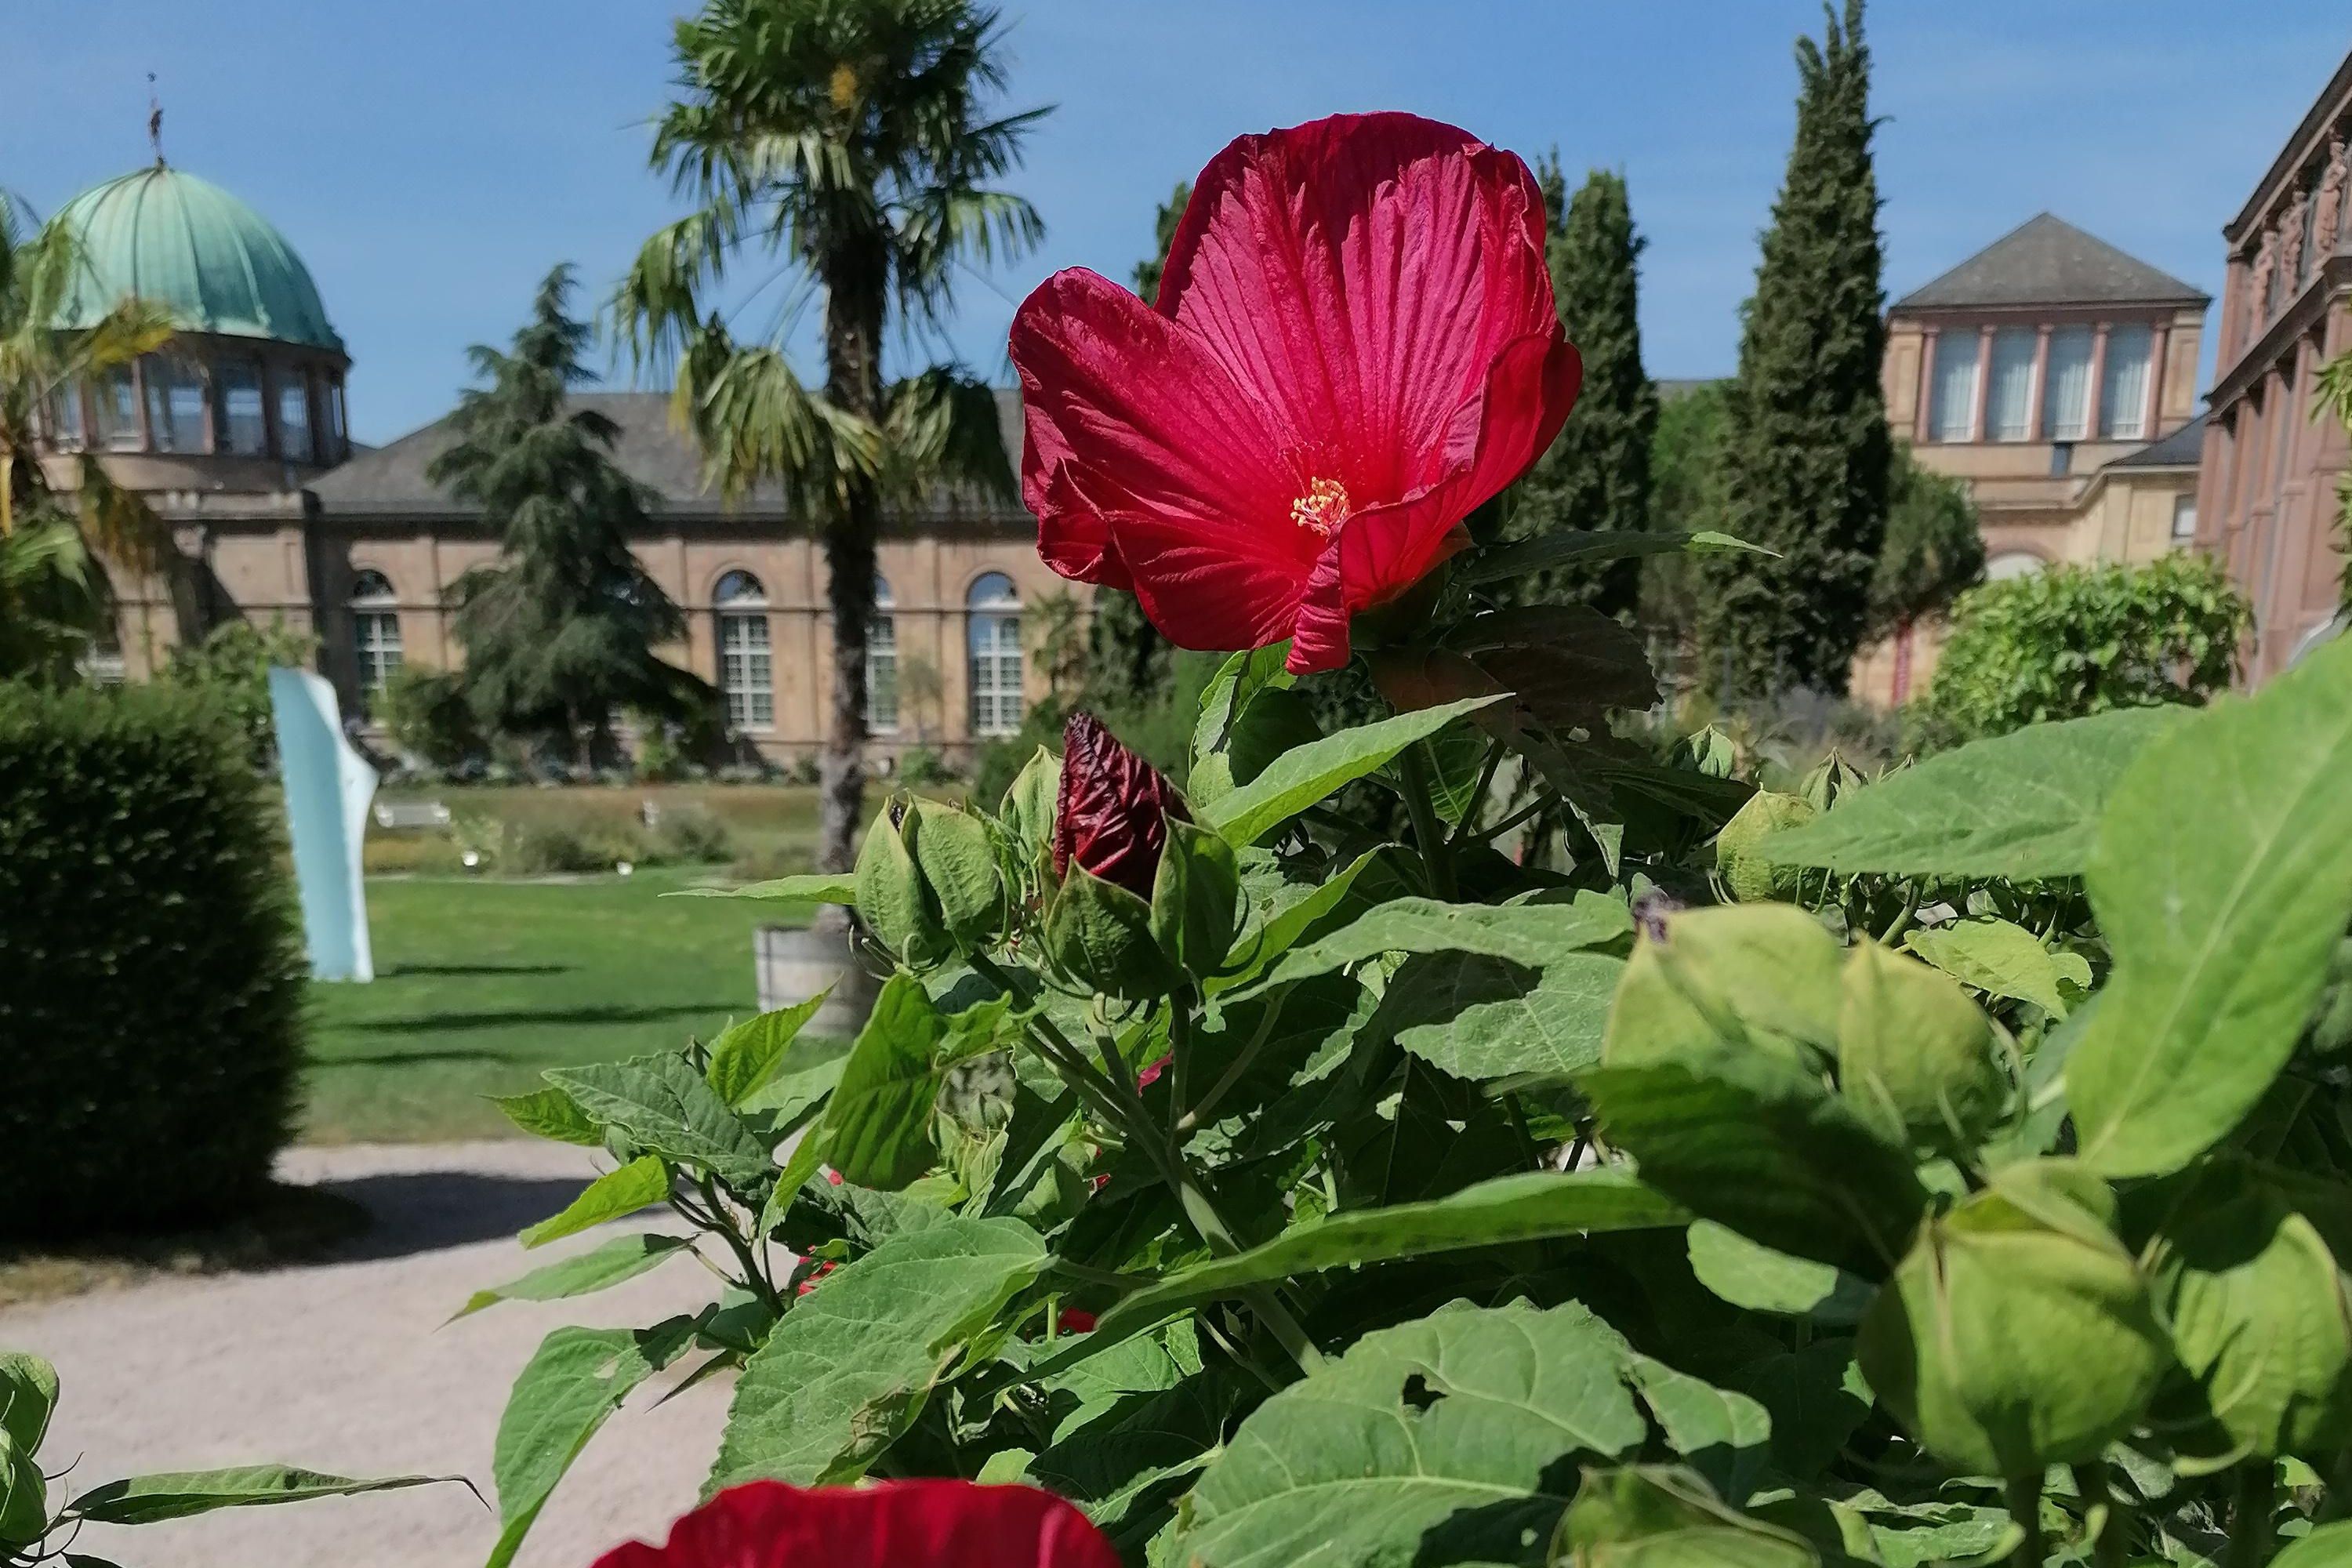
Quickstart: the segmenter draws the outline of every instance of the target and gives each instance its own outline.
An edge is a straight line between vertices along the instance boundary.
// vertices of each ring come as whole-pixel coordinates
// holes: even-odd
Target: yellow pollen
[[[1294,522],[1326,540],[1329,539],[1347,519],[1352,507],[1348,493],[1340,483],[1330,479],[1318,479],[1311,481],[1307,494],[1293,501],[1291,512]]]

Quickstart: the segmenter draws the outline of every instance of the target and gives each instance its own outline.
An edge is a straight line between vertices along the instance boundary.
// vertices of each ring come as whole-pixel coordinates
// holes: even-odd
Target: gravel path
[[[472,1291],[608,1238],[595,1231],[525,1256],[513,1232],[562,1206],[594,1172],[590,1151],[521,1141],[440,1145],[295,1149],[282,1163],[288,1180],[320,1183],[367,1205],[376,1226],[336,1262],[245,1276],[172,1279],[0,1311],[0,1346],[35,1351],[58,1363],[63,1397],[44,1456],[53,1468],[80,1455],[67,1485],[88,1486],[125,1474],[275,1460],[341,1474],[465,1474],[490,1499],[494,1437],[509,1385],[547,1331],[561,1325],[641,1326],[706,1301],[716,1281],[683,1259],[610,1291],[570,1301],[507,1304],[441,1328]],[[87,1529],[76,1549],[139,1568],[455,1568],[482,1563],[498,1535],[496,1516],[457,1486],[242,1510],[133,1530]],[[518,1562],[544,1568],[585,1568],[601,1551],[633,1535],[658,1539],[671,1518],[691,1506],[718,1440],[732,1384],[717,1378],[654,1410],[674,1375],[641,1388],[589,1447],[543,1511]]]

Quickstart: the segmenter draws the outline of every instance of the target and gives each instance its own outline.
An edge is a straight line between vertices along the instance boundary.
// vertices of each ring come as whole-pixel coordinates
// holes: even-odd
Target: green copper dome
[[[86,327],[125,295],[168,306],[181,330],[255,338],[342,351],[305,265],[278,231],[242,201],[201,178],[159,164],[107,182],[76,197],[55,220],[79,233],[89,271],[58,315],[59,328]]]

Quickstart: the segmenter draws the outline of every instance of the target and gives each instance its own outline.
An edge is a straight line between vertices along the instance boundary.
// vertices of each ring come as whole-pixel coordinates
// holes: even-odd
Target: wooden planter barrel
[[[754,932],[754,953],[759,1006],[762,1013],[797,1005],[832,985],[829,998],[805,1027],[808,1035],[845,1039],[856,1037],[870,1013],[880,985],[854,952],[847,931],[792,927],[761,926]]]

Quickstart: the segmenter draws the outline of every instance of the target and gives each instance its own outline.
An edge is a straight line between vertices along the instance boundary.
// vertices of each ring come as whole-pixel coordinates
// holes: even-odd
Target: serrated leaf
[[[0,1352],[0,1430],[19,1456],[35,1456],[41,1447],[58,1397],[59,1384],[54,1365],[42,1357],[26,1352]]]
[[[930,1131],[939,1093],[948,1065],[942,1047],[950,1034],[950,1023],[931,1004],[919,980],[903,972],[894,975],[885,986],[845,1062],[824,1119],[825,1158],[849,1182],[879,1188],[897,1189],[926,1173],[938,1160]]]
[[[664,1052],[623,1061],[548,1069],[544,1076],[603,1125],[621,1131],[640,1148],[683,1164],[707,1168],[738,1188],[750,1189],[774,1173],[771,1150],[734,1113],[679,1052]]]
[[[1335,733],[1287,752],[1247,784],[1242,784],[1202,808],[1200,820],[1237,846],[1253,844],[1286,821],[1347,784],[1377,770],[1410,745],[1443,729],[1447,723],[1503,699],[1483,696],[1393,717]]]
[[[1134,1333],[1193,1303],[1241,1294],[1252,1286],[1328,1268],[1389,1260],[1463,1248],[1594,1233],[1680,1225],[1688,1217],[1679,1205],[1627,1173],[1609,1169],[1566,1173],[1524,1173],[1483,1182],[1437,1200],[1343,1212],[1242,1253],[1182,1270],[1123,1299],[1100,1319],[1094,1342],[1100,1347]]]
[[[1402,898],[1375,907],[1353,922],[1287,953],[1260,984],[1267,988],[1339,969],[1393,951],[1420,953],[1449,952],[1476,952],[1538,969],[1566,952],[1603,945],[1632,931],[1632,919],[1626,903],[1613,896],[1585,890],[1572,903],[1506,906],[1453,904],[1424,898]]]
[[[464,1484],[458,1478],[417,1475],[367,1479],[344,1478],[282,1465],[265,1464],[200,1471],[155,1473],[101,1484],[79,1493],[66,1511],[67,1518],[97,1524],[144,1525],[234,1508],[272,1505],[453,1482]]]
[[[673,890],[662,896],[745,900],[781,905],[797,910],[812,910],[823,905],[854,905],[856,901],[855,877],[849,873],[821,872],[791,876],[731,888],[701,887]]]
[[[657,1234],[643,1234],[617,1238],[586,1253],[539,1268],[505,1285],[476,1292],[452,1318],[453,1321],[505,1300],[549,1300],[591,1293],[625,1281],[652,1269],[691,1245],[690,1238]]]
[[[1262,690],[1289,687],[1293,679],[1285,668],[1289,645],[1287,641],[1229,655],[1201,695],[1199,716],[1192,742],[1192,759],[1195,766],[1213,754],[1225,750],[1234,722]]]
[[[2109,1175],[2153,1174],[2178,1168],[2230,1131],[2263,1096],[2290,1056],[2326,979],[2329,962],[2352,915],[2352,641],[2329,645],[2250,700],[2228,700],[2179,721],[2141,753],[2109,800],[2086,880],[2091,900],[2115,957],[2096,1015],[2069,1060],[2065,1079],[2082,1160]]]
[[[1419,1321],[1367,1334],[1341,1357],[1271,1397],[1246,1418],[1192,1492],[1179,1560],[1206,1568],[1331,1568],[1371,1563],[1518,1563],[1549,1533],[1574,1489],[1568,1468],[1579,1457],[1622,1457],[1643,1443],[1648,1426],[1626,1385],[1624,1342],[1578,1302],[1539,1310],[1521,1302],[1496,1309],[1448,1308]]]
[[[770,1477],[803,1486],[852,1481],[919,1414],[933,1384],[954,1361],[963,1342],[1041,1272],[1047,1258],[1041,1237],[1019,1219],[957,1219],[893,1238],[840,1270],[787,1312],[743,1370],[707,1494],[744,1480]]]
[[[1669,1061],[1590,1069],[1577,1080],[1593,1104],[1602,1136],[1635,1157],[1644,1180],[1693,1211],[1778,1250],[1833,1264],[1868,1279],[1884,1279],[1907,1247],[1927,1202],[1907,1156],[1801,1067],[1757,1052],[1720,1048]]]
[[[827,1000],[831,985],[802,1003],[762,1014],[725,1029],[711,1044],[706,1079],[726,1106],[740,1109],[771,1079],[802,1029]]]
[[[1818,1568],[1820,1554],[1801,1537],[1727,1508],[1699,1474],[1680,1468],[1644,1466],[1606,1470],[1587,1469],[1553,1545],[1552,1562],[1563,1568]]]
[[[1657,702],[1658,689],[1642,637],[1612,618],[1585,605],[1517,606],[1475,616],[1450,641],[1514,697],[1519,710],[1547,727],[1560,731],[1598,722],[1610,709],[1645,710]]]
[[[516,1380],[500,1419],[492,1460],[502,1531],[485,1568],[506,1568],[570,1465],[631,1391],[675,1359],[693,1342],[693,1321],[680,1317],[647,1330],[561,1328],[548,1334]]]
[[[519,1238],[523,1246],[531,1248],[634,1213],[664,1200],[671,1190],[668,1169],[659,1157],[647,1154],[606,1173],[589,1184],[563,1211],[522,1231]]]
[[[1843,796],[1827,814],[1810,825],[1769,836],[1758,852],[1779,864],[1828,868],[1845,873],[2037,879],[2081,875],[2086,868],[2105,800],[2139,752],[2181,716],[2180,709],[2122,709],[2080,720],[2035,726],[1946,752]]]
[[[1708,1481],[1717,1493],[1736,1505],[1747,1501],[1768,1458],[1773,1422],[1765,1406],[1745,1393],[1718,1388],[1644,1354],[1629,1356],[1628,1379],[1658,1422],[1672,1449]]]
[[[1611,1005],[1625,963],[1605,954],[1570,952],[1536,969],[1482,953],[1455,951],[1411,957],[1391,980],[1379,1018],[1405,1049],[1455,1076],[1477,1080],[1530,1077],[1562,1078],[1599,1061]]]
[[[2078,953],[2052,952],[2025,929],[2000,919],[1983,919],[1910,931],[1904,944],[1922,959],[1965,984],[1995,995],[2030,1003],[2059,1019],[2071,1011],[2059,985],[2062,980],[2086,990],[2092,978],[2088,963]]]
[[[1203,988],[1211,994],[1243,985],[1320,927],[1343,921],[1349,901],[1359,900],[1359,880],[1387,889],[1381,873],[1391,861],[1405,854],[1398,846],[1386,845],[1366,851],[1337,873],[1306,888],[1282,883],[1256,923],[1245,923],[1223,967],[1230,973],[1210,980]],[[1369,893],[1362,907],[1369,909],[1381,893]]]
[[[603,1128],[560,1089],[545,1088],[519,1095],[493,1098],[493,1102],[518,1128],[538,1136],[581,1146],[601,1148],[605,1141]]]

